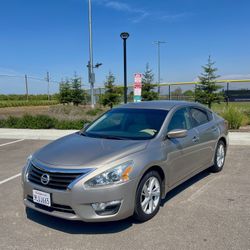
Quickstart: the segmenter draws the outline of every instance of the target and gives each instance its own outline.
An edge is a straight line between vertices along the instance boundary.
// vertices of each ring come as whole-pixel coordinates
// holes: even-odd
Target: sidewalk
[[[0,128],[0,139],[24,139],[43,140],[54,140],[59,138],[73,133],[77,131],[78,130],[66,130],[46,129],[10,129]]]
[[[0,139],[23,139],[44,140],[54,140],[66,135],[68,135],[76,132],[78,130],[64,130],[48,129],[50,130],[43,129],[39,130],[29,129],[6,129],[0,128]],[[232,145],[249,145],[250,147],[250,133],[248,132],[230,132],[229,135],[229,144]]]

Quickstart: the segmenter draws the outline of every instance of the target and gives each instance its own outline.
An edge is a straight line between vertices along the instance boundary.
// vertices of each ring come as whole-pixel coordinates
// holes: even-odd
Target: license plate
[[[33,190],[33,201],[36,203],[50,207],[51,205],[51,197],[49,193],[44,192],[36,190]]]

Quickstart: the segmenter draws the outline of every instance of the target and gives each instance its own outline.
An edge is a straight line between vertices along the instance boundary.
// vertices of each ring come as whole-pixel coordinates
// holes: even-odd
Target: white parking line
[[[19,142],[24,141],[24,139],[21,139],[13,141],[7,143],[1,144],[0,147],[4,146],[15,143]]]
[[[0,181],[0,185],[4,184],[5,183],[18,177],[22,175],[21,174],[22,173],[17,174],[2,181]]]

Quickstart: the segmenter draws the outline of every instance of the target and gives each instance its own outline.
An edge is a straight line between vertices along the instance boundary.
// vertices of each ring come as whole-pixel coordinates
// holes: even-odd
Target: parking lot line
[[[4,146],[15,143],[20,142],[26,140],[24,139],[19,139],[14,141],[6,143],[0,145],[0,147]]]
[[[2,181],[0,181],[0,185],[4,184],[5,183],[18,177],[22,175],[21,174],[22,173],[17,174]]]

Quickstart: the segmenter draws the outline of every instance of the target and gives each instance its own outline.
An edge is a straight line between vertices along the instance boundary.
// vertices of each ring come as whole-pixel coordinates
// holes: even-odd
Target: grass
[[[12,108],[0,109],[0,127],[19,128],[46,128],[69,129],[81,129],[84,123],[87,122],[92,121],[102,114],[108,110],[108,108],[98,108],[92,109],[88,106],[81,106],[65,105],[59,104],[55,105],[54,101],[49,101],[54,104],[50,106],[36,106],[32,105],[29,107]],[[229,103],[228,107],[225,103],[217,104],[213,104],[212,109],[220,115],[227,119],[229,123],[230,129],[236,129],[240,126],[250,125],[250,103],[244,102],[240,103]],[[48,104],[48,101],[42,101],[43,105]],[[0,102],[0,108],[1,106],[1,100]],[[26,101],[20,101],[26,103]],[[40,102],[39,100],[34,102]]]
[[[3,101],[0,101],[0,108],[14,107],[29,106],[46,106],[58,104],[58,101],[56,100],[31,100],[27,101],[21,100],[8,100]]]
[[[82,129],[83,125],[92,121],[108,109],[100,108],[92,109],[89,107],[82,106],[62,105],[53,105],[48,107],[45,113],[43,109],[39,108],[39,110],[32,109],[32,107],[23,107],[23,112],[12,112],[13,110],[9,111],[7,107],[7,114],[1,115],[1,109],[0,110],[0,128],[18,128],[41,129],[75,129],[79,130]],[[26,109],[30,112],[24,113]]]
[[[228,104],[224,103],[218,104],[213,104],[212,109],[217,113],[227,120],[229,123],[229,128],[232,129],[237,129],[242,126],[250,125],[250,103],[248,102],[233,102]]]

